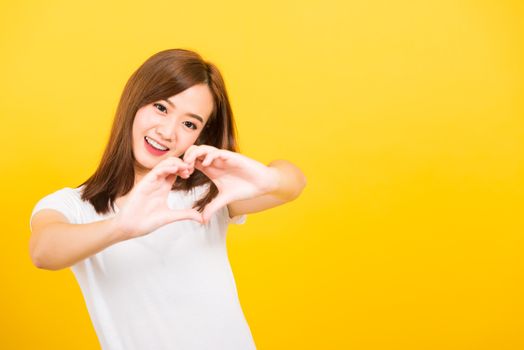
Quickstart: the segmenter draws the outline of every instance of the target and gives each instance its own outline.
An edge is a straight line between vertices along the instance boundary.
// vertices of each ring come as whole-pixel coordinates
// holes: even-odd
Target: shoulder
[[[70,223],[77,223],[78,219],[78,213],[82,210],[83,202],[81,198],[82,188],[75,188],[65,187],[49,194],[40,199],[32,210],[31,219],[38,212],[44,209],[50,209],[58,211],[64,215]]]
[[[81,188],[75,188],[65,187],[47,195],[40,199],[38,203],[51,202],[69,202],[81,200]]]

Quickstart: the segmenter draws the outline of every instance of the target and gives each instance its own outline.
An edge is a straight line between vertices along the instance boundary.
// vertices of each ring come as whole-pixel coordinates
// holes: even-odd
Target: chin
[[[150,170],[156,166],[163,158],[160,158],[155,161],[155,160],[148,157],[147,157],[141,156],[143,157],[135,157],[135,168],[143,170]]]

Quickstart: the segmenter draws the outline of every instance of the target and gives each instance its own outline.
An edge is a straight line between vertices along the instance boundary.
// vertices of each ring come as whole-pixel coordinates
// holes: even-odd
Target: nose
[[[166,118],[166,120],[155,128],[155,131],[164,141],[171,142],[176,139],[175,138],[176,128],[176,123],[175,118]]]

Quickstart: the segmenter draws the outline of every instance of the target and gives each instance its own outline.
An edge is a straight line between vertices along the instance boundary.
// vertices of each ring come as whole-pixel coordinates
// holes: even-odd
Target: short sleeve
[[[243,224],[245,223],[247,219],[247,215],[246,214],[240,215],[235,216],[231,218],[229,214],[228,208],[226,204],[224,211],[224,215],[226,216],[226,220],[228,224]]]
[[[70,223],[76,223],[77,214],[79,209],[77,195],[72,188],[64,188],[48,195],[41,199],[35,206],[31,214],[30,223],[35,214],[40,211],[44,209],[52,209],[60,212],[67,218]]]

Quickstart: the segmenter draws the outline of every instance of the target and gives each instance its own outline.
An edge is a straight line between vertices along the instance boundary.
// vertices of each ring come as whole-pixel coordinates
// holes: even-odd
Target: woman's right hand
[[[167,203],[168,195],[178,175],[187,179],[190,175],[190,166],[178,157],[170,157],[160,162],[141,179],[130,192],[126,201],[115,217],[115,225],[128,239],[141,236],[149,233],[162,226],[176,221],[189,219],[202,223],[202,215],[195,209],[187,208],[189,209],[176,210],[169,208]]]

